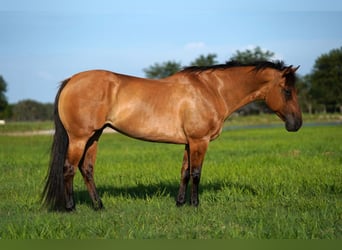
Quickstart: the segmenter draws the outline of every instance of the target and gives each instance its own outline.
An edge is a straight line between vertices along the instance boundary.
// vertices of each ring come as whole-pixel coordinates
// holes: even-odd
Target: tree
[[[218,56],[215,54],[208,54],[207,56],[201,55],[192,62],[191,61],[190,66],[209,66],[214,65],[218,63],[215,58]]]
[[[159,79],[164,78],[176,73],[182,69],[183,67],[180,62],[170,61],[165,61],[167,62],[160,63],[156,63],[153,65],[147,68],[143,69],[147,78],[155,79]],[[210,54],[206,55],[201,55],[189,64],[191,65],[189,66],[209,66],[219,63],[214,59],[218,56],[215,54]]]
[[[311,90],[310,75],[306,75],[302,77],[298,76],[296,82],[296,86],[298,93],[298,100],[302,111],[311,114],[313,113],[313,111],[316,107],[315,108],[315,103],[310,92]]]
[[[0,119],[1,119],[5,118],[6,114],[6,111],[8,106],[7,97],[6,99],[5,93],[7,90],[7,84],[3,77],[0,74]]]
[[[160,63],[162,64],[156,63],[148,68],[142,70],[144,71],[147,78],[155,79],[159,79],[167,77],[181,70],[182,67],[180,63],[173,61],[166,61],[168,62]]]
[[[274,53],[270,51],[264,51],[258,46],[252,50],[248,49],[244,51],[241,51],[237,50],[236,54],[232,54],[234,55],[230,58],[231,61],[235,61],[246,64],[251,63],[257,61],[266,61],[271,60],[274,55]]]
[[[313,70],[310,76],[311,88],[310,93],[315,100],[317,102],[325,107],[325,111],[330,112],[334,112],[338,111],[342,112],[342,47],[340,48],[331,50],[329,53],[322,55],[316,59]]]
[[[12,119],[18,121],[30,121],[47,120],[51,120],[53,117],[53,104],[45,104],[32,100],[27,99],[29,100],[23,100],[14,105],[13,104],[12,110],[13,114]]]

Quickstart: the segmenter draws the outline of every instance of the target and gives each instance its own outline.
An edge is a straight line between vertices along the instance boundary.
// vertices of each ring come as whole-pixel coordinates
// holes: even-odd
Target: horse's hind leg
[[[93,204],[95,210],[103,208],[103,204],[97,192],[96,187],[94,180],[94,167],[96,158],[97,148],[97,141],[101,134],[101,130],[95,133],[95,134],[88,142],[86,148],[85,154],[83,160],[80,165],[79,168],[81,172],[84,179],[85,184],[88,190],[90,196],[92,200]]]
[[[71,211],[75,210],[75,206],[73,190],[73,181],[75,173],[79,163],[81,160],[84,153],[85,145],[86,145],[85,141],[79,140],[70,140],[68,149],[67,158],[66,158],[63,171],[64,175],[64,184],[65,208],[67,211]]]
[[[71,211],[75,210],[74,196],[73,193],[73,181],[75,173],[75,166],[74,166],[67,160],[66,159],[63,171],[64,173],[64,190],[65,204],[65,208],[67,211]]]

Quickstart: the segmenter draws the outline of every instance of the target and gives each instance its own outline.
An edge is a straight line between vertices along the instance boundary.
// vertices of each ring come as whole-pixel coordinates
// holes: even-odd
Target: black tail
[[[69,79],[63,81],[56,96],[54,106],[54,116],[55,132],[51,149],[50,164],[48,172],[46,179],[46,183],[43,192],[42,196],[43,204],[50,209],[55,210],[63,210],[65,206],[64,189],[64,179],[63,170],[68,148],[69,141],[67,133],[61,121],[59,116],[58,105],[59,97],[62,90],[69,80]]]

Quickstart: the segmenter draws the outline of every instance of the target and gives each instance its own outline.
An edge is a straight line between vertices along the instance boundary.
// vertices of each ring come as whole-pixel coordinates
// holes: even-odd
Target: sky
[[[284,1],[264,0],[241,0],[237,1],[223,0],[174,0],[170,1],[152,0],[107,1],[103,0],[92,1],[70,0],[49,1],[43,0],[0,0],[0,73],[7,83],[6,95],[10,104],[26,99],[30,99],[42,102],[53,102],[60,82],[78,72],[93,69],[103,69],[125,74],[144,77],[144,69],[154,64],[172,60],[180,63],[185,66],[202,54],[215,53],[219,62],[224,63],[239,50],[253,49],[257,46],[275,53],[274,60],[282,60],[289,65],[300,66],[298,72],[301,76],[310,73],[317,58],[331,50],[342,46],[342,0],[288,0]]]

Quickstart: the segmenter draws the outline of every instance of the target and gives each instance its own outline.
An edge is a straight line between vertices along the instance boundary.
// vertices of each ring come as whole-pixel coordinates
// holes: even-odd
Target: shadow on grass
[[[173,182],[160,182],[162,183],[150,184],[138,184],[130,186],[125,187],[107,186],[99,186],[97,190],[101,198],[105,195],[112,197],[123,197],[129,199],[148,199],[152,198],[163,197],[174,198],[175,202],[177,196],[179,187],[179,183]],[[199,196],[204,192],[211,192],[213,193],[221,191],[225,188],[234,189],[239,189],[243,193],[254,195],[257,195],[258,192],[251,186],[238,183],[228,182],[217,182],[213,183],[204,183],[200,185]],[[84,190],[76,191],[75,194],[75,199],[76,203],[86,203],[91,205],[92,203],[87,190],[85,188]],[[189,200],[189,193],[191,189],[191,184],[189,183],[188,191],[187,196],[187,200]]]
[[[114,197],[123,197],[129,199],[146,199],[156,197],[172,197],[176,198],[178,192],[179,184],[177,183],[166,183],[147,184],[139,184],[122,187],[105,185],[101,185],[96,188],[100,196],[101,197],[105,196]],[[80,204],[86,203],[90,205],[92,203],[87,190],[85,189],[79,191],[75,191],[75,199],[76,203],[82,203]]]

